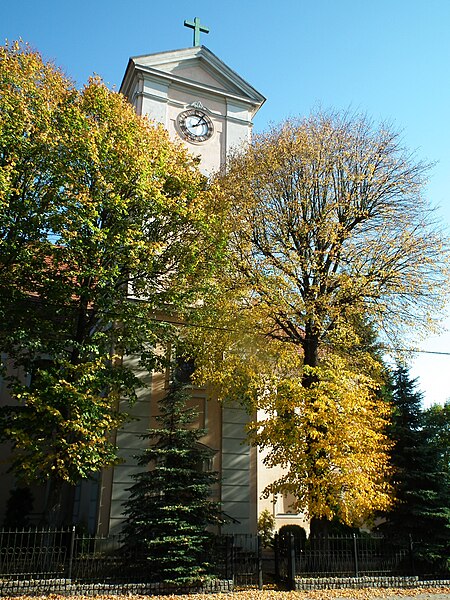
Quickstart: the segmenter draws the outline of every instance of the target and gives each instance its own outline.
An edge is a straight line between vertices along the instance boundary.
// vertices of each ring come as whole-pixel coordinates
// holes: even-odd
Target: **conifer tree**
[[[198,441],[206,433],[204,429],[192,427],[197,411],[187,406],[190,396],[186,386],[175,380],[168,393],[159,403],[159,414],[156,418],[161,427],[150,430],[143,438],[151,442],[139,458],[138,464],[146,469],[135,476],[135,483],[130,489],[130,498],[125,504],[127,519],[124,528],[126,547],[147,558],[151,580],[179,585],[196,584],[211,576],[211,566],[208,561],[213,534],[206,529],[220,521],[219,503],[211,500],[211,488],[217,481],[217,474],[203,467],[210,461],[212,451]]]
[[[424,411],[424,425],[427,431],[427,435],[431,444],[435,447],[441,459],[443,470],[447,472],[450,478],[450,399],[447,399],[444,405],[438,404],[434,404]]]
[[[430,430],[426,427],[422,410],[422,393],[417,390],[417,381],[410,378],[408,370],[405,366],[400,366],[393,372],[392,399],[394,407],[390,435],[394,443],[392,451],[392,462],[395,470],[394,485],[397,500],[392,511],[388,513],[386,521],[380,528],[384,534],[395,540],[411,535],[416,548],[416,557],[421,565],[428,569],[432,564],[434,569],[445,570],[450,566],[449,558],[450,530],[450,489],[448,476],[445,472],[438,449],[430,441]]]

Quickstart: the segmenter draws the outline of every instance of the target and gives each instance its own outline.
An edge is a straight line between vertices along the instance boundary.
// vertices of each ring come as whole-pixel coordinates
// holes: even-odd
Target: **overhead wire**
[[[232,329],[228,327],[222,327],[215,325],[210,325],[202,323],[196,323],[185,321],[169,319],[165,319],[160,317],[138,317],[134,316],[140,320],[146,319],[158,323],[163,323],[177,326],[190,327],[214,331],[221,331],[225,333],[254,333],[254,331],[241,329]],[[414,348],[395,347],[383,344],[376,344],[377,348],[388,352],[422,354],[450,356],[450,351],[443,351],[429,350]],[[47,303],[45,307],[52,308],[62,308],[66,311],[69,307],[76,311],[78,306],[69,306],[52,302],[54,303]],[[98,311],[104,316],[112,318],[120,317],[119,313],[111,311]],[[22,310],[17,304],[14,306],[10,306],[8,310],[15,312],[22,312]],[[258,336],[269,337],[268,333],[257,333]],[[22,299],[22,301],[29,301]]]

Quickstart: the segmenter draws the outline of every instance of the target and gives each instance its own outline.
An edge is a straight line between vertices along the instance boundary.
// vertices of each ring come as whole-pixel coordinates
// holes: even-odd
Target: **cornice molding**
[[[201,90],[214,95],[232,99],[254,107],[255,113],[265,101],[265,97],[261,95],[258,91],[204,46],[199,46],[180,50],[170,51],[155,54],[138,56],[130,58],[120,90],[125,96],[129,95],[132,81],[135,76],[158,80],[177,85],[197,91]],[[156,68],[160,65],[175,62],[185,62],[189,60],[199,61],[203,68],[213,76],[217,75],[230,83],[233,88],[238,89],[240,93],[236,93],[181,77],[172,73]]]
[[[187,103],[169,98],[162,97],[148,92],[134,92],[132,99],[133,103],[138,98],[145,98],[159,102],[162,104],[166,104],[177,107],[182,110],[189,108],[199,108],[207,113],[216,120],[227,121],[246,126],[252,126],[253,124],[251,120],[241,118],[231,115],[226,115],[219,112],[211,110],[200,102],[196,101],[191,103]]]

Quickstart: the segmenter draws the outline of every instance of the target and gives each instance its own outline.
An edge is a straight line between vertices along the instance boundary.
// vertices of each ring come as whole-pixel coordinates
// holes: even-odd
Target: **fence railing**
[[[323,536],[295,539],[293,535],[275,536],[275,562],[277,570],[276,577],[282,580],[291,581],[296,575],[305,577],[318,576],[328,577],[332,576],[347,577],[359,576],[414,575],[413,549],[412,544],[408,539],[402,544],[392,545],[385,537],[373,535]]]
[[[0,580],[71,580],[85,582],[145,583],[154,581],[145,557],[135,554],[124,548],[123,540],[120,535],[103,537],[80,534],[74,527],[62,530],[0,530]],[[209,562],[213,562],[215,574],[221,578],[234,581],[238,585],[262,585],[261,554],[261,546],[258,535],[233,534],[216,537],[210,550]]]
[[[253,535],[236,534],[216,536],[208,557],[218,578],[225,580],[233,580],[236,585],[254,585],[262,587],[264,577],[268,581],[280,581],[291,585],[296,576],[312,577],[317,576],[356,576],[415,575],[412,543],[407,541],[402,545],[394,545],[381,536],[367,535],[314,537],[296,539],[292,536],[276,536],[273,549],[262,549],[259,536]],[[149,569],[149,563],[144,556],[133,555],[125,548],[120,535],[103,537],[82,534],[71,528],[64,530],[0,530],[0,581],[43,581],[99,582],[115,585],[123,583],[153,583],[155,579]]]
[[[222,556],[225,560],[221,574],[225,579],[231,579],[239,585],[258,585],[261,589],[263,585],[262,550],[262,545],[260,536],[249,534],[234,534],[220,537],[225,545],[226,551],[222,552]]]
[[[51,577],[69,576],[70,564],[70,558],[71,530],[33,530],[0,530],[0,577],[13,577],[19,579],[23,578],[44,579]]]

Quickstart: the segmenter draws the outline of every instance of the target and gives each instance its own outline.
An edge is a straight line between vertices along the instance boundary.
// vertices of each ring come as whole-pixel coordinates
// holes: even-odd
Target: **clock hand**
[[[197,123],[191,126],[194,128],[204,125],[206,123],[204,119],[205,118],[200,117]]]

